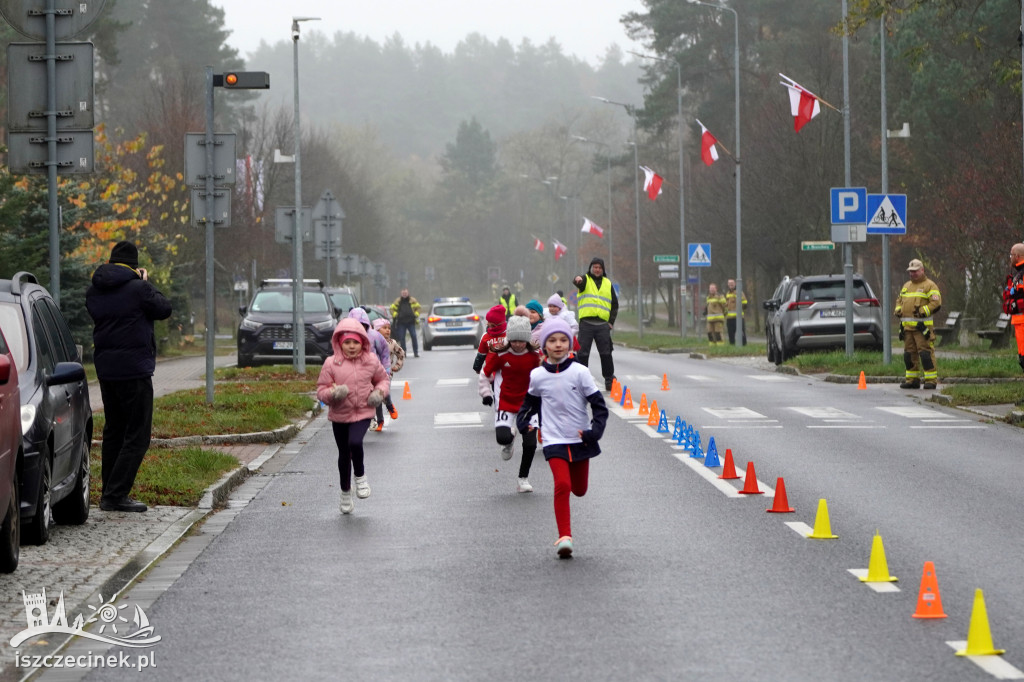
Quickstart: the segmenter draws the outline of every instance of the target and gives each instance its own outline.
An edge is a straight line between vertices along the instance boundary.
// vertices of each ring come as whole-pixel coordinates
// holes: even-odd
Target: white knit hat
[[[515,341],[530,341],[531,337],[531,326],[528,318],[517,316],[513,316],[506,322],[506,339],[508,342]]]

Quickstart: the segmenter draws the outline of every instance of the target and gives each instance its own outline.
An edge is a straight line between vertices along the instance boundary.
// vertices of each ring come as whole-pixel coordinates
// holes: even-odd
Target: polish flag
[[[592,222],[587,218],[585,216],[581,232],[592,234],[598,237],[603,237],[604,229]]]
[[[660,195],[663,178],[650,168],[641,165],[640,168],[645,174],[644,189],[647,193],[650,200],[654,200]]]
[[[820,113],[820,107],[819,100],[816,95],[786,76],[779,74],[788,82],[780,82],[788,89],[791,107],[791,112],[794,117],[795,131],[799,132],[808,122]]]
[[[534,247],[536,251],[542,252],[545,250],[545,246],[543,242],[539,239],[535,237],[534,243]]]
[[[699,120],[696,120],[702,129],[701,142],[701,157],[704,163],[709,166],[719,159],[719,155],[716,148],[717,140]]]
[[[567,253],[567,247],[556,240],[554,240],[554,251],[555,261],[557,262],[561,257]]]

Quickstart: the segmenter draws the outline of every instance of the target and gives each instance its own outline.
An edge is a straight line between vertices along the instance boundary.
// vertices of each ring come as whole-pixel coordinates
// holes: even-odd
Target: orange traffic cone
[[[763,491],[759,490],[753,462],[748,460],[746,471],[746,476],[744,480],[744,487],[739,492],[742,494],[763,494]]]
[[[648,426],[657,426],[659,423],[659,412],[656,399],[650,404],[649,417],[647,423]]]
[[[628,410],[632,410],[634,407],[632,403],[630,390],[627,385],[625,389],[625,393],[623,401],[622,408]]]
[[[408,382],[405,382],[404,387],[402,398],[404,400],[411,400],[411,394]]]
[[[717,478],[727,480],[736,479],[740,478],[735,470],[735,466],[731,449],[727,448],[723,468],[723,473]]]
[[[638,415],[649,415],[649,407],[647,401],[646,394],[642,393],[640,401]]]
[[[865,375],[863,371],[861,371],[859,376],[858,385],[858,389],[862,390],[866,389],[866,382]]]
[[[924,564],[916,611],[911,617],[925,619],[946,618],[942,605],[933,562],[927,560]]]
[[[778,477],[776,487],[776,491],[772,508],[768,509],[767,512],[774,513],[788,513],[795,512],[795,509],[788,506],[788,501],[783,477]]]
[[[663,374],[663,379],[661,387],[662,392],[663,391],[668,391],[669,389],[669,385],[667,377],[667,374]]]
[[[617,378],[613,378],[612,387],[610,395],[610,398],[612,401],[617,403],[621,401],[622,395],[622,387]]]

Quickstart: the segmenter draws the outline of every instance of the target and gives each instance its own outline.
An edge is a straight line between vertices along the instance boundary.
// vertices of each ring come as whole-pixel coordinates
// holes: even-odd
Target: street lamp
[[[637,323],[639,339],[643,339],[643,321],[642,317],[643,303],[641,259],[640,225],[639,210],[639,171],[638,152],[637,123],[634,106],[614,101],[603,97],[591,96],[592,98],[607,104],[623,107],[631,117],[633,122],[634,169],[636,236],[637,300]]]
[[[740,135],[740,59],[738,21],[738,13],[733,9],[723,5],[704,2],[697,0],[687,0],[691,3],[733,13],[735,30],[734,34],[735,42],[734,50],[735,70],[735,158],[736,176],[735,191],[736,233],[736,271],[737,301],[737,345],[745,345],[745,322],[742,307],[743,285],[742,281],[741,216],[741,168]]]
[[[686,268],[687,263],[686,254],[684,204],[684,164],[683,147],[684,125],[682,109],[681,64],[677,61],[630,51],[630,53],[638,57],[674,64],[677,72],[677,104],[678,126],[679,186],[680,238],[680,266],[681,284],[679,289],[681,298],[680,312],[681,320],[680,325],[681,337],[685,339],[687,328],[686,314],[687,310],[686,303],[687,277]]]
[[[608,254],[607,271],[614,272],[613,265],[613,236],[611,228],[612,216],[612,188],[610,166],[611,158],[610,147],[605,143],[589,139],[582,136],[573,135],[572,139],[582,142],[596,145],[607,148],[606,157],[607,193],[607,210],[608,250]]]
[[[304,322],[302,238],[301,229],[302,220],[301,177],[301,165],[300,158],[301,136],[299,97],[299,79],[298,46],[300,34],[299,27],[300,22],[320,20],[316,17],[293,17],[291,30],[293,42],[294,86],[294,159],[295,167],[294,192],[295,196],[293,238],[293,365],[296,372],[301,375],[305,375],[305,327]]]

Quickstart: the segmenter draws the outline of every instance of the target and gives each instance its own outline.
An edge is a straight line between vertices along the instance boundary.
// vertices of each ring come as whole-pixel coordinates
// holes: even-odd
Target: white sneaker
[[[350,514],[354,509],[354,501],[352,497],[351,491],[341,491],[340,498],[339,509],[342,514]]]
[[[512,458],[514,443],[510,443],[502,447],[501,452],[501,458],[506,461]]]
[[[355,478],[355,491],[358,498],[363,499],[368,498],[371,493],[371,489],[368,484],[366,476],[364,476]]]
[[[518,478],[517,487],[517,493],[526,493],[533,492],[533,488],[527,478],[521,478]]]
[[[557,556],[561,559],[567,559],[572,557],[573,545],[571,536],[562,536],[555,543]]]

